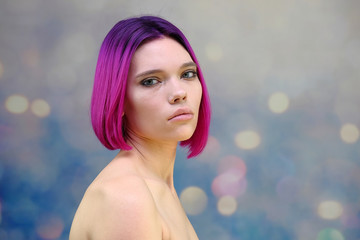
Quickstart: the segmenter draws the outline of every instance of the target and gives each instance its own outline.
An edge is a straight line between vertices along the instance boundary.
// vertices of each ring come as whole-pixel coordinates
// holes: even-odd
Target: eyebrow
[[[158,73],[163,71],[160,69],[151,69],[153,70],[149,70],[141,73],[135,76],[135,78],[138,78],[153,74]],[[180,69],[190,67],[197,67],[196,63],[192,61],[185,63],[181,65]]]

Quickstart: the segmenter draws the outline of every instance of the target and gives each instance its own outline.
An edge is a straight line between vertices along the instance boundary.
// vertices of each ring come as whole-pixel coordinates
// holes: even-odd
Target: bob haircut
[[[91,119],[94,132],[102,144],[107,148],[111,150],[119,149],[128,150],[132,148],[125,142],[128,138],[126,124],[122,117],[126,92],[128,73],[131,61],[134,53],[141,44],[163,37],[168,37],[174,39],[185,48],[197,66],[198,77],[202,87],[202,97],[200,105],[198,122],[194,133],[191,138],[180,143],[181,146],[188,147],[188,158],[194,157],[201,153],[207,142],[210,123],[211,110],[209,97],[200,67],[195,55],[188,41],[182,32],[175,26],[169,22],[161,18],[153,16],[143,16],[123,20],[114,25],[105,38],[100,49],[96,68],[91,103]]]

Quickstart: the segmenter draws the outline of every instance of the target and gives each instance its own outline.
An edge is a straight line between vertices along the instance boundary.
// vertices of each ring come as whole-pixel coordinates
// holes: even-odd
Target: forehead
[[[163,68],[172,67],[178,67],[187,62],[192,61],[191,57],[184,47],[176,41],[167,37],[155,39],[140,46],[135,52],[132,59],[130,68],[134,72],[147,71],[147,70]]]

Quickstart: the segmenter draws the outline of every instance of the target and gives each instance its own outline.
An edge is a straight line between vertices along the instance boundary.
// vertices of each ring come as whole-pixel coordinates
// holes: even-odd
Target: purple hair
[[[194,157],[201,153],[207,142],[210,123],[211,110],[209,97],[200,67],[193,50],[182,32],[175,26],[169,22],[161,18],[153,16],[143,16],[141,17],[131,18],[120,21],[112,28],[105,38],[100,49],[95,75],[91,104],[91,119],[93,128],[96,135],[102,144],[107,148],[111,150],[119,149],[130,150],[131,148],[126,142],[127,138],[126,125],[123,121],[122,114],[124,110],[124,105],[127,80],[130,64],[134,53],[141,44],[145,42],[160,38],[164,36],[172,38],[181,44],[188,52],[197,66],[197,72],[202,88],[202,97],[200,105],[198,122],[194,133],[190,139],[181,142],[180,145],[188,148],[188,158]]]

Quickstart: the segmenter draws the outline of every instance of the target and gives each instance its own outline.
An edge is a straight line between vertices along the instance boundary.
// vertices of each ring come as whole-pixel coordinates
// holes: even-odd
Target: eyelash
[[[141,85],[142,85],[146,87],[150,87],[155,85],[161,82],[161,81],[155,78],[151,77],[152,78],[148,78],[141,81]],[[197,77],[197,71],[195,70],[187,70],[189,71],[185,71],[181,76],[181,78],[189,79],[193,79]],[[189,73],[193,74],[193,75],[189,77],[185,77],[186,74],[190,74]],[[153,82],[156,81],[155,83]]]
[[[182,78],[192,79],[197,77],[197,72],[194,70],[189,70],[187,71],[182,74]],[[185,74],[189,74],[187,73],[191,73],[194,75],[190,77],[184,77]]]
[[[146,86],[144,87],[149,87],[154,85],[160,82],[158,79],[154,78],[148,78],[146,79],[145,79],[141,81],[141,85]],[[156,81],[156,83],[152,83],[148,84],[149,82],[150,81]]]

